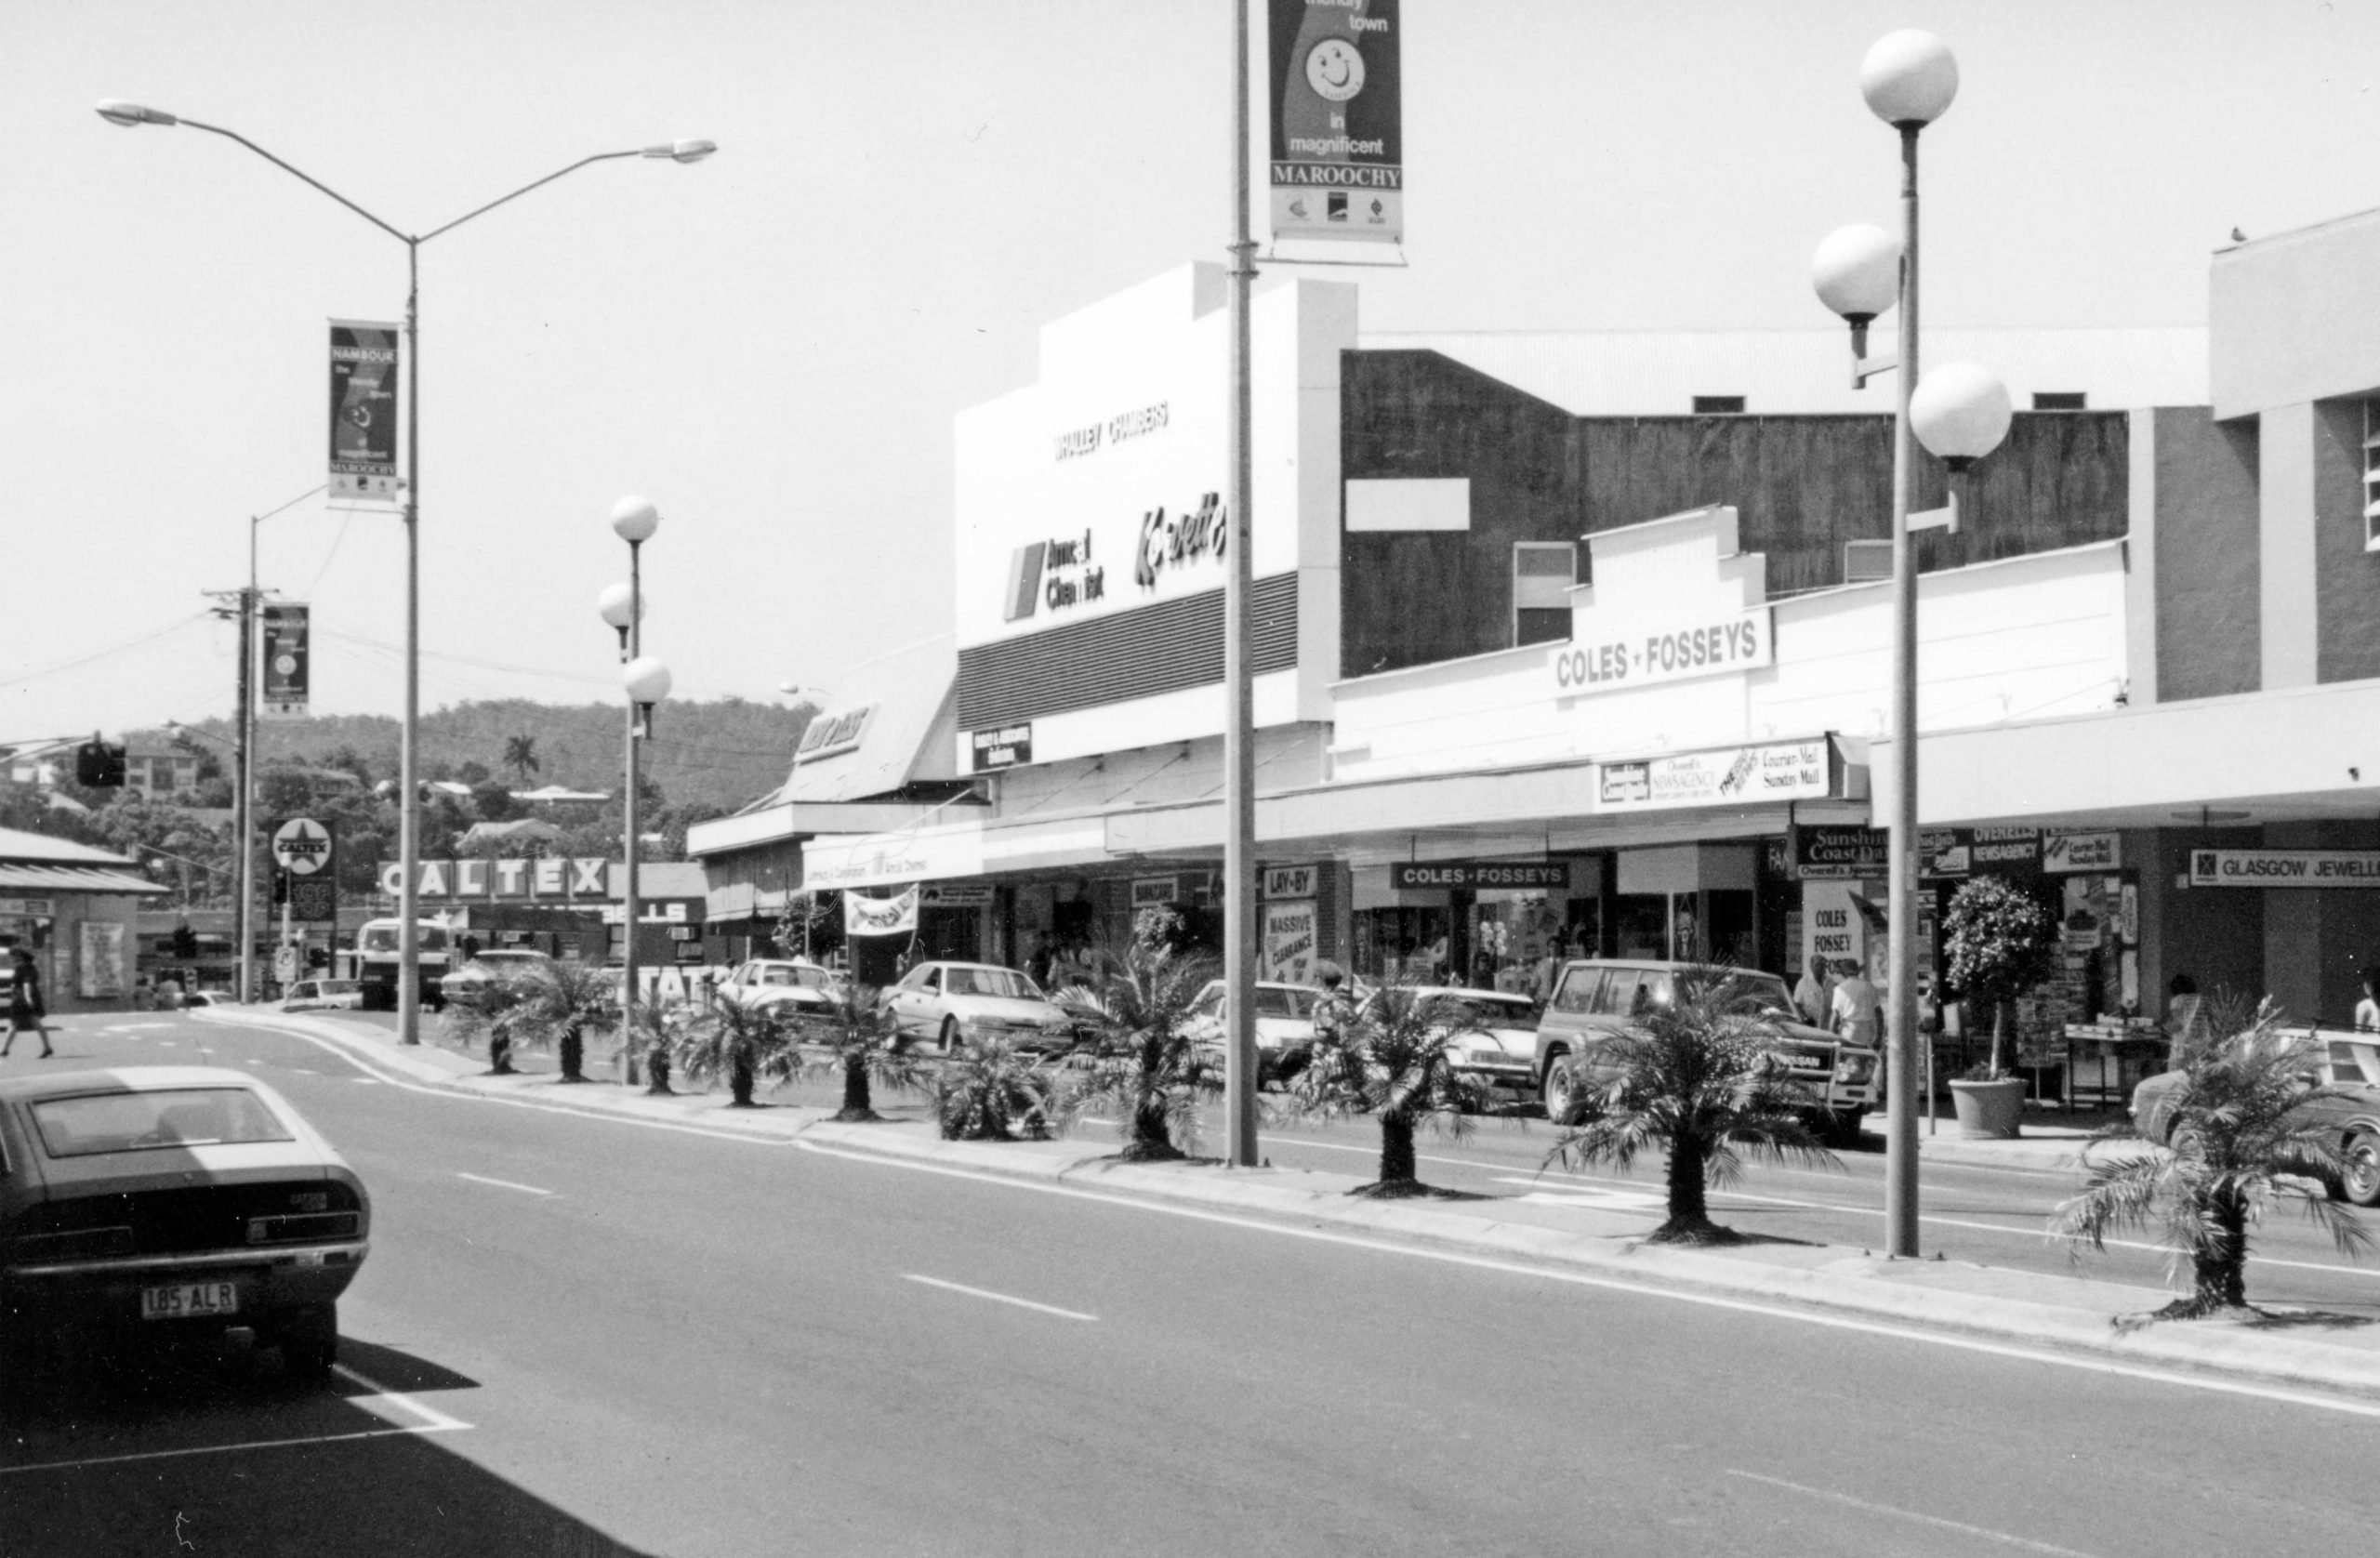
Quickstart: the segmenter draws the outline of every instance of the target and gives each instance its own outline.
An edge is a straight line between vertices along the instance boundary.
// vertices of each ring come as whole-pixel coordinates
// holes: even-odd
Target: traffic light
[[[169,942],[169,953],[175,959],[185,962],[194,959],[198,955],[198,939],[192,928],[186,923],[177,927],[171,934]]]
[[[76,748],[76,780],[82,786],[97,788],[125,786],[126,780],[126,748],[122,745],[95,739]]]

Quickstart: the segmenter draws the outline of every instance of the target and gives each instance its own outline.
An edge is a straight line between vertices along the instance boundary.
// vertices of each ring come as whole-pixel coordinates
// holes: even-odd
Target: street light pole
[[[408,355],[406,497],[402,514],[406,544],[405,669],[400,758],[400,957],[397,997],[401,1043],[419,1044],[418,891],[419,882],[419,797],[416,785],[419,684],[419,580],[418,553],[419,426],[418,422],[419,323],[418,250],[421,244],[544,185],[597,162],[637,157],[689,164],[701,161],[718,150],[714,141],[692,139],[587,156],[428,231],[409,235],[310,175],[230,129],[122,100],[108,99],[96,106],[100,117],[122,127],[183,125],[227,139],[288,172],[407,246],[408,288],[404,326]]]
[[[640,730],[660,694],[640,700],[632,687],[627,711],[624,807],[623,990],[621,1067],[622,1085],[633,1085],[637,1079],[634,1048],[636,1034],[634,1020],[639,997],[637,933],[640,902]],[[633,677],[642,661],[640,628],[643,607],[641,585],[641,546],[656,532],[660,518],[654,505],[642,497],[623,497],[613,508],[611,526],[628,546],[630,571],[627,595],[615,613],[608,594],[602,614],[619,630],[627,673]],[[667,692],[667,670],[661,674],[661,690]]]
[[[1255,269],[1250,226],[1250,39],[1246,4],[1235,2],[1232,260],[1228,292],[1229,366],[1227,550],[1224,593],[1224,914],[1226,1164],[1239,1168],[1258,1166],[1256,1094],[1258,1080],[1254,1004],[1256,991],[1254,745],[1252,650],[1251,293]]]

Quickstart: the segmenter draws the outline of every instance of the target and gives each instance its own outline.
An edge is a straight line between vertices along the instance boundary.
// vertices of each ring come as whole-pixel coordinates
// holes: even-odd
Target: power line
[[[97,652],[28,671],[17,676],[0,680],[0,687],[15,686],[75,668],[144,645],[210,619],[212,612],[203,611],[164,628]]]

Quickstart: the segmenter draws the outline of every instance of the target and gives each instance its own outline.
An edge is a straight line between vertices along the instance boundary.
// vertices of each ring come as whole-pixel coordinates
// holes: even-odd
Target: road
[[[1510,1265],[1057,1189],[418,1090],[289,1036],[160,1019],[75,1027],[63,1049],[103,1063],[206,1060],[245,1066],[286,1091],[345,1151],[375,1192],[374,1254],[342,1307],[344,1374],[329,1393],[282,1384],[270,1356],[201,1353],[130,1362],[26,1416],[0,1445],[0,1556],[152,1552],[428,1554],[1726,1552],[2148,1554],[2361,1551],[2369,1545],[2368,1472],[2380,1416],[2327,1406]]]

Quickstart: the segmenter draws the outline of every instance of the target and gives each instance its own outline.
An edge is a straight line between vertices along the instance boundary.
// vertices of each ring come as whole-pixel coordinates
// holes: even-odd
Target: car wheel
[[[1573,1124],[1580,1102],[1580,1092],[1571,1057],[1567,1054],[1556,1054],[1549,1062],[1541,1085],[1541,1097],[1546,1118],[1558,1125]]]
[[[277,1338],[285,1370],[295,1380],[318,1380],[327,1377],[336,1360],[338,1339],[336,1303],[322,1303],[298,1314],[282,1327]]]
[[[958,1025],[954,1018],[945,1017],[941,1026],[939,1036],[939,1046],[942,1052],[947,1054],[956,1050],[959,1041]]]
[[[2340,1185],[2342,1196],[2355,1206],[2370,1208],[2380,1204],[2380,1135],[2366,1129],[2350,1138],[2344,1152]]]

